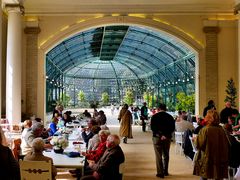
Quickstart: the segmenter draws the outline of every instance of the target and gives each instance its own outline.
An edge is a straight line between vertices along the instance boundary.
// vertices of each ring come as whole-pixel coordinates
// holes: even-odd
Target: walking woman
[[[118,119],[120,123],[120,129],[119,133],[120,137],[124,138],[123,139],[123,143],[127,143],[127,138],[133,138],[132,133],[132,126],[131,128],[132,122],[132,114],[128,109],[128,105],[126,104],[125,103],[122,109],[121,109],[119,114]]]
[[[201,129],[196,139],[196,146],[198,150],[198,153],[195,160],[194,170],[193,174],[196,175],[201,176],[201,180],[213,179],[217,180],[221,180],[228,177],[228,165],[229,143],[226,134],[224,130],[219,124],[220,123],[219,116],[216,110],[211,109],[207,111],[207,115],[205,116],[206,126]]]

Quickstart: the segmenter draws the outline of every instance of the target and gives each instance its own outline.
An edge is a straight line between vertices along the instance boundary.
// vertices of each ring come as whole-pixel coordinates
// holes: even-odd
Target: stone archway
[[[110,25],[133,25],[153,29],[156,31],[161,31],[177,39],[191,49],[196,53],[196,58],[195,63],[196,61],[195,84],[195,92],[196,96],[195,101],[196,101],[195,110],[196,114],[199,114],[199,109],[202,109],[204,105],[203,103],[205,98],[205,93],[199,89],[205,89],[205,79],[203,78],[199,79],[199,74],[201,74],[201,77],[205,77],[205,61],[204,50],[203,46],[198,41],[182,30],[173,26],[158,19],[151,19],[134,17],[126,16],[120,16],[114,17],[104,17],[81,22],[82,23],[77,23],[71,26],[65,30],[57,34],[40,46],[39,51],[39,60],[38,69],[39,77],[38,96],[38,102],[39,104],[38,113],[43,119],[45,116],[45,84],[45,74],[44,70],[45,64],[45,56],[47,52],[64,39],[68,38],[68,37],[80,32],[93,28],[101,26]]]

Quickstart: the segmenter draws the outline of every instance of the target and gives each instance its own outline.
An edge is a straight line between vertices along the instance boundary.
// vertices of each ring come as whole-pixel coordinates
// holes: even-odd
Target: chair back
[[[183,140],[184,132],[177,132],[176,130],[175,135],[175,143],[182,144],[183,142]]]
[[[193,144],[192,136],[189,136],[190,141],[193,149],[193,152],[196,153],[198,151],[194,143]]]
[[[21,180],[52,180],[52,168],[51,161],[22,161],[20,158],[19,162],[20,166]]]

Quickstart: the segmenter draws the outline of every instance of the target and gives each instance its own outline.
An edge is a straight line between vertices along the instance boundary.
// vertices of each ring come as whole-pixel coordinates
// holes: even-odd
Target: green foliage
[[[149,106],[150,96],[149,92],[144,92],[143,97],[145,103],[146,101],[148,108]]]
[[[69,103],[71,99],[69,95],[65,93],[61,93],[60,95],[60,99],[57,100],[57,104],[59,105],[63,105],[65,107],[69,106]]]
[[[109,101],[110,97],[109,99],[109,94],[107,92],[103,92],[102,95],[101,99],[102,103],[102,105],[108,105]]]
[[[80,90],[78,94],[78,99],[81,103],[86,101],[85,93],[81,90]]]
[[[123,102],[129,105],[132,104],[133,104],[134,100],[134,98],[133,91],[131,89],[127,89],[126,92],[125,96],[124,97]]]
[[[190,95],[186,95],[184,92],[181,92],[177,93],[176,97],[177,99],[176,110],[182,110],[187,112],[191,112],[194,113],[195,107],[195,94]]]
[[[235,103],[237,96],[237,90],[235,86],[235,84],[232,78],[229,78],[231,79],[227,81],[227,85],[226,88],[228,88],[224,91],[227,93],[225,100],[225,102],[231,102],[231,105],[234,107],[236,107],[236,101]]]
[[[146,102],[148,107],[157,107],[158,105],[157,101],[157,97],[155,94],[154,96],[148,92],[144,92],[143,98],[144,100],[144,102]]]

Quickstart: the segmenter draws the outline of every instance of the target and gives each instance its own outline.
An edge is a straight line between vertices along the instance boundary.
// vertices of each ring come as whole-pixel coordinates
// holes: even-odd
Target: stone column
[[[38,78],[38,34],[40,33],[40,29],[38,26],[38,21],[34,26],[30,25],[27,24],[27,26],[24,30],[24,31],[26,35],[26,113],[29,117],[33,115],[37,115],[37,88],[38,82],[37,84]]]
[[[8,13],[8,19],[7,42],[7,52],[6,75],[6,115],[9,122],[9,123],[13,124],[17,124],[21,122],[21,69],[22,51],[21,46],[22,48],[22,24],[21,17],[23,10],[22,6],[18,4],[6,4],[5,7]]]
[[[2,43],[3,45],[2,40],[2,26],[3,28],[2,19],[2,8],[0,8],[0,117],[1,119],[2,107],[2,86],[3,88],[2,83],[2,71],[3,73],[2,68]],[[2,1],[0,0],[0,4],[2,4]]]
[[[240,1],[238,1],[240,0],[236,1],[236,5],[234,11],[236,16],[238,16],[237,27],[237,33],[238,39],[237,44],[238,50],[238,54],[237,58],[238,62],[238,82],[239,80],[238,87],[238,96],[240,93],[240,18],[239,20],[240,16]],[[240,108],[240,101],[238,101],[238,105]]]
[[[212,99],[215,103],[216,104],[218,104],[218,34],[220,30],[219,27],[215,26],[205,26],[203,29],[204,32],[206,36],[206,51],[205,55],[206,59],[206,97],[207,102]]]

